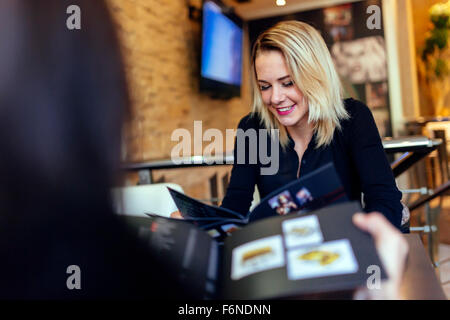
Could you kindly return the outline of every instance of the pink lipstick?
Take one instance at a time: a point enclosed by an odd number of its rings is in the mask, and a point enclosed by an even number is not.
[[[293,105],[289,107],[280,108],[276,108],[277,113],[280,115],[286,115],[292,112],[296,106],[296,104]]]

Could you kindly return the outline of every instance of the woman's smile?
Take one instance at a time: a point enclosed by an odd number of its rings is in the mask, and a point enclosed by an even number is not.
[[[282,107],[282,108],[279,107],[275,108],[278,114],[282,116],[290,114],[290,113],[295,110],[293,109],[297,106],[296,105],[295,103],[294,105],[286,107]]]

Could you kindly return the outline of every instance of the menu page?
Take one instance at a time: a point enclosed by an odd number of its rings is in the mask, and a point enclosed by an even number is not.
[[[185,221],[156,216],[149,216],[149,218],[137,218],[145,221],[140,223],[133,223],[138,226],[139,238],[145,241],[161,262],[165,263],[181,282],[196,297],[200,299],[210,299],[216,297],[216,289],[220,274],[220,265],[218,261],[221,257],[221,248],[217,242],[209,235],[197,227]],[[129,219],[136,219],[136,217],[132,217]]]
[[[265,299],[284,298],[315,294],[352,290],[361,285],[365,285],[368,277],[367,268],[372,265],[380,266],[382,280],[387,277],[377,253],[373,240],[370,235],[358,229],[352,222],[353,213],[362,211],[360,205],[354,201],[331,206],[311,212],[294,214],[286,216],[269,218],[251,223],[243,229],[235,231],[224,243],[224,275],[225,281],[223,294],[226,299]]]

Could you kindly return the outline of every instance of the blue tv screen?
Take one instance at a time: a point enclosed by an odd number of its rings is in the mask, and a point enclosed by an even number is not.
[[[202,53],[201,66],[201,76],[208,79],[233,86],[241,86],[242,61],[242,51],[243,35],[242,28],[223,13],[221,7],[213,1],[205,1],[203,7]]]

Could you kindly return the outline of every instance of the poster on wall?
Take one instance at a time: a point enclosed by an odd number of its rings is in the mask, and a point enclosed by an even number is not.
[[[362,38],[350,41],[341,42],[337,42],[333,44],[330,51],[337,70],[340,76],[344,77],[352,83],[360,84],[387,80],[386,54],[384,38],[380,36],[376,36],[374,37],[370,37]]]
[[[382,6],[381,0],[367,0],[354,2],[281,16],[249,21],[249,35],[251,43],[255,40],[259,33],[278,22],[285,20],[298,20],[310,24],[320,31],[329,49],[342,83],[344,91],[344,97],[352,97],[365,103],[371,109],[377,126],[382,137],[392,136],[392,130],[389,100],[387,58],[384,31],[381,18],[381,29],[368,29],[366,23],[368,16],[367,7],[371,5]]]
[[[331,36],[334,42],[341,41],[352,40],[354,37],[354,32],[353,21],[352,17],[351,4],[340,5],[340,6],[325,8],[323,10],[324,18],[324,22],[326,30]]]
[[[389,106],[388,103],[387,64],[385,40],[383,35],[377,35],[363,36],[363,34],[355,36],[353,16],[354,10],[352,10],[353,4],[347,4],[339,6],[324,8],[323,13],[325,32],[329,32],[329,46],[331,55],[347,96],[352,96],[366,103],[372,112],[381,137],[392,135]],[[360,23],[357,27],[359,29],[369,29]],[[350,92],[348,88],[354,89]]]
[[[365,87],[367,104],[372,110],[382,108],[386,108],[388,103],[387,98],[387,92],[388,90],[386,81],[384,81],[379,83],[375,82],[366,83]]]

